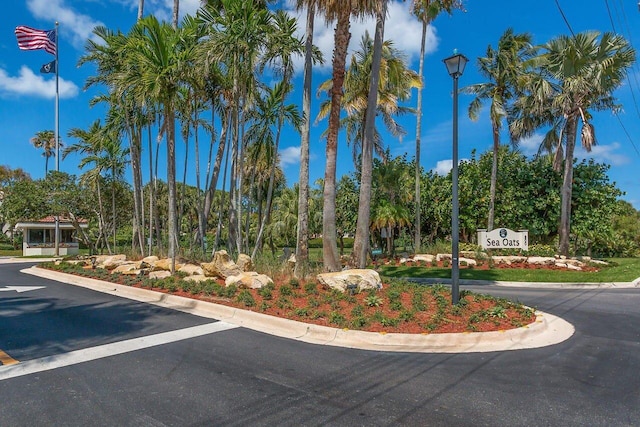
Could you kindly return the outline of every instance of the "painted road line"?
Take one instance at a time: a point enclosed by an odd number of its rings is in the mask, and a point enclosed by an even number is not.
[[[222,321],[206,324],[178,330],[102,345],[51,356],[26,361],[10,366],[0,366],[0,381],[8,379],[77,364],[121,354],[201,336],[239,327]]]
[[[0,365],[1,365],[5,366],[18,364],[19,362],[11,357],[5,352],[1,350],[0,351]]]

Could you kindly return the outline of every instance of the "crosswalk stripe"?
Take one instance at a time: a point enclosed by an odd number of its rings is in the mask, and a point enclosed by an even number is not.
[[[81,363],[143,349],[210,334],[239,327],[235,325],[220,321],[201,325],[127,340],[88,348],[26,361],[8,366],[0,366],[0,381],[8,379]]]

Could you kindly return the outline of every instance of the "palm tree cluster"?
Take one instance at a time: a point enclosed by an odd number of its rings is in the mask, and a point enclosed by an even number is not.
[[[594,127],[591,122],[592,112],[607,110],[616,112],[621,108],[616,103],[613,93],[623,83],[628,68],[635,62],[635,51],[623,37],[609,33],[590,31],[570,36],[560,36],[540,46],[532,46],[530,34],[516,34],[509,28],[500,38],[497,49],[488,46],[485,57],[478,58],[478,67],[481,73],[489,81],[462,88],[462,92],[474,94],[475,98],[469,106],[469,117],[476,119],[483,101],[489,100],[494,143],[488,223],[488,229],[493,229],[494,209],[498,170],[498,153],[502,123],[507,119],[511,140],[515,144],[523,138],[531,136],[540,129],[547,129],[540,148],[553,156],[556,170],[563,169],[563,180],[561,192],[561,214],[558,231],[560,255],[568,255],[570,246],[570,229],[572,205],[574,151],[579,130],[582,145],[588,153],[596,142]]]
[[[106,117],[86,130],[74,129],[68,135],[79,140],[64,151],[84,155],[80,168],[91,167],[81,178],[99,194],[100,235],[116,244],[116,181],[123,179],[125,165],[130,164],[133,190],[132,248],[140,253],[165,252],[174,262],[186,238],[203,253],[224,247],[232,253],[251,253],[253,257],[276,238],[296,245],[296,276],[307,272],[309,229],[318,226],[318,217],[310,218],[310,205],[318,203],[310,197],[309,174],[312,68],[323,59],[312,40],[316,14],[335,25],[331,78],[320,84],[318,92],[328,95],[315,120],[327,118],[325,172],[322,187],[321,228],[324,270],[333,271],[342,268],[336,239],[346,231],[337,226],[339,187],[336,171],[339,130],[344,129],[353,151],[358,180],[357,215],[353,215],[355,238],[352,265],[364,268],[369,251],[370,233],[386,228],[413,224],[416,251],[420,248],[422,221],[420,146],[422,98],[419,91],[417,110],[406,107],[413,88],[422,88],[424,47],[428,24],[440,13],[462,8],[461,0],[414,0],[412,10],[423,26],[419,73],[409,70],[405,56],[383,37],[388,0],[297,0],[297,7],[308,12],[305,38],[296,38],[297,20],[263,0],[205,0],[196,15],[177,21],[179,0],[174,1],[173,23],[160,22],[153,16],[143,17],[144,0],[139,1],[139,20],[127,33],[96,27],[79,64],[92,64],[97,72],[85,85],[105,89],[92,103],[106,106]],[[562,223],[568,225],[571,205],[570,175],[579,121],[582,125],[581,137],[586,147],[595,142],[590,111],[616,107],[611,95],[634,58],[632,49],[618,36],[589,33],[570,38],[560,37],[540,47],[532,48],[530,36],[507,31],[495,49],[488,47],[486,57],[478,59],[479,70],[490,81],[464,89],[476,95],[469,112],[475,118],[483,101],[490,100],[495,153],[499,152],[501,123],[506,119],[514,142],[542,127],[549,128],[548,146],[566,157]],[[416,112],[417,120],[414,194],[389,188],[377,189],[372,185],[376,172],[395,176],[400,172],[388,156],[376,122],[378,117],[392,136],[406,133],[395,119],[396,115]],[[286,127],[301,132],[299,187],[287,190],[278,152]],[[366,33],[353,57],[348,58],[351,20],[369,16],[376,18],[373,38]],[[296,55],[305,58],[302,112],[290,100]],[[492,229],[498,178],[497,153],[492,171],[489,223]],[[176,151],[177,137],[186,145],[182,184],[178,183]],[[162,150],[166,151],[166,184],[157,179]],[[111,215],[101,201],[104,185],[111,187]],[[186,186],[187,164],[195,167],[195,187]],[[383,191],[386,204],[372,206],[372,191]],[[148,183],[143,185],[143,162],[149,165]],[[406,206],[414,201],[415,219]],[[195,152],[195,160],[188,160],[189,151]]]

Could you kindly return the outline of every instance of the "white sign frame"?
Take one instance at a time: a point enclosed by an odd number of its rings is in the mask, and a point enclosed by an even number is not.
[[[484,249],[518,249],[528,251],[529,240],[528,237],[528,230],[520,230],[516,231],[506,228],[496,228],[495,230],[489,231],[482,229],[478,230],[477,235],[479,245]]]

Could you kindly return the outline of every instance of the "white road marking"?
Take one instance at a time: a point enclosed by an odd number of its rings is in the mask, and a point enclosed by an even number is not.
[[[31,291],[45,288],[45,286],[5,286],[7,287],[0,288],[0,292],[5,291],[15,291],[19,293]]]
[[[88,348],[27,361],[8,366],[0,366],[0,381],[26,375],[81,363],[147,348],[184,340],[235,328],[239,326],[220,321],[172,331]]]

